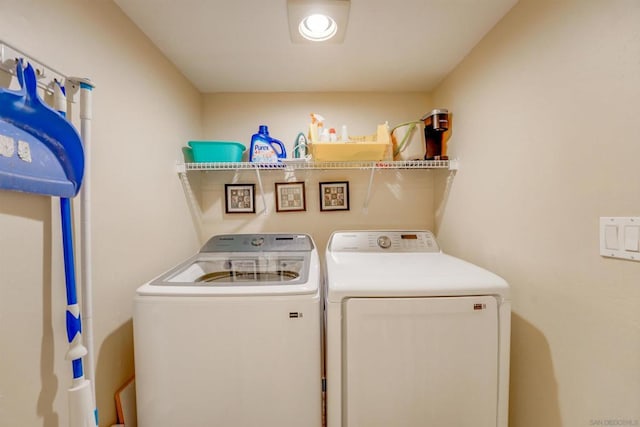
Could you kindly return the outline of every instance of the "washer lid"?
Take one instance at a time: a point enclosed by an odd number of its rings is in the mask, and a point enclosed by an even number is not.
[[[202,253],[163,276],[159,279],[152,282],[152,285],[161,286],[244,286],[266,286],[270,285],[289,286],[306,282],[309,276],[309,264],[310,260],[307,254],[290,252],[284,253],[255,254],[251,253],[218,253],[212,254]]]
[[[306,294],[318,292],[320,270],[316,250],[310,254],[291,252],[259,254],[251,253],[199,253],[138,289],[138,295],[246,295]]]
[[[256,235],[242,234],[240,235],[221,235],[212,237],[200,252],[138,289],[138,295],[278,295],[313,294],[319,291],[320,271],[318,255],[311,237],[303,234],[264,234]]]
[[[333,233],[327,249],[326,257],[327,269],[327,299],[331,302],[339,302],[346,298],[357,297],[419,297],[442,296],[483,295],[499,295],[504,298],[508,298],[509,291],[507,283],[497,275],[475,265],[432,249],[425,248],[409,251],[405,248],[385,250],[379,247],[378,237],[395,233],[412,234],[411,232],[346,232],[364,235],[366,239],[359,237],[353,241],[375,241],[376,248],[370,248],[362,250],[357,246],[350,249],[342,245],[337,246],[334,241],[343,241],[343,232]],[[428,232],[429,240],[434,237]],[[392,241],[398,240],[393,236]],[[370,236],[377,238],[370,240]]]

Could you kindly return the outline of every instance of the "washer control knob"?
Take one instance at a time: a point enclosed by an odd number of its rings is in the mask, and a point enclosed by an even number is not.
[[[251,242],[252,246],[254,246],[259,247],[257,246],[262,246],[264,242],[264,238],[262,237],[258,237],[260,238],[253,238]]]
[[[383,249],[389,249],[387,248],[391,247],[391,239],[387,236],[381,236],[377,238],[377,245]]]

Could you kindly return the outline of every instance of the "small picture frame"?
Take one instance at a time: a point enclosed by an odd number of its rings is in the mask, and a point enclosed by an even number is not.
[[[305,187],[304,182],[289,182],[287,183],[275,183],[276,205],[276,211],[279,212],[306,211],[305,192]]]
[[[320,211],[332,211],[349,210],[349,183],[345,181],[343,182],[322,182],[319,184],[320,206]]]
[[[255,213],[255,184],[225,184],[225,208],[227,214],[236,213]]]

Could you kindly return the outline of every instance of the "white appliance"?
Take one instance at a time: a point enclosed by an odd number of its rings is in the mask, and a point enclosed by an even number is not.
[[[326,250],[326,345],[327,427],[416,427],[420,426],[507,427],[510,326],[510,306],[507,283],[495,274],[441,252],[433,235],[427,231],[355,231],[333,233]]]
[[[322,372],[321,349],[320,270],[317,250],[310,236],[301,234],[276,234],[242,235],[216,235],[194,256],[152,281],[138,288],[134,303],[134,333],[138,426],[143,427],[187,427],[218,426],[241,427],[320,427],[322,420]]]

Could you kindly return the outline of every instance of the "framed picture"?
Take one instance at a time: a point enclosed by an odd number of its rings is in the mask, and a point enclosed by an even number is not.
[[[255,213],[255,184],[225,184],[225,203],[226,213]]]
[[[326,211],[349,210],[349,182],[321,182],[319,191],[320,197],[320,211]]]
[[[305,187],[304,182],[292,182],[288,183],[275,183],[276,203],[276,212],[297,211],[306,211],[305,196]]]

